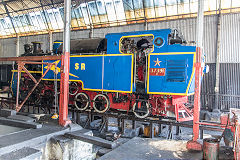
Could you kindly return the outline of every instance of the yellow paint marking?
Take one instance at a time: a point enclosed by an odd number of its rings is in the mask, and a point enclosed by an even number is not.
[[[54,72],[57,71],[57,73],[60,73],[60,68],[58,67],[57,66],[60,61],[61,60],[58,60],[54,62],[56,64],[54,65],[52,65],[50,69],[51,70]],[[73,74],[69,73],[69,77],[70,76],[74,77],[79,78],[79,77]],[[43,67],[46,69],[48,69],[48,66],[45,66],[47,67]],[[55,67],[56,66],[56,69]]]
[[[85,63],[81,63],[81,70],[85,70]]]
[[[160,68],[160,62],[161,62],[163,61],[159,61],[158,57],[156,61],[154,61],[155,63],[154,67],[155,66],[157,66],[157,64]]]

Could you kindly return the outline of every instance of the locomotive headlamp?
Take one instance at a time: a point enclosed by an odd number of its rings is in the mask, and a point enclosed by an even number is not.
[[[163,46],[164,42],[163,38],[160,37],[156,37],[154,40],[154,46],[159,48]]]

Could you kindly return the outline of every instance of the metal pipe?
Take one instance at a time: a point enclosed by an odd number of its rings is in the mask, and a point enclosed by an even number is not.
[[[144,19],[144,30],[148,30],[148,22],[147,21],[145,7],[144,0],[142,0],[143,7]],[[136,16],[135,17],[136,19]]]
[[[203,125],[212,126],[224,128],[226,127],[226,125],[218,123],[204,122],[198,122],[198,124]]]
[[[71,33],[70,34],[71,30],[70,32],[71,22],[71,0],[64,0],[64,52],[70,52],[70,35]]]
[[[203,28],[204,8],[204,0],[198,0],[198,12],[196,28],[197,33],[196,36],[197,40],[196,53],[196,61],[194,65],[195,69],[195,88],[194,103],[194,107],[193,112],[194,110],[193,125],[193,139],[187,143],[187,149],[190,150],[198,150],[198,151],[202,150],[202,145],[199,143],[197,141],[199,137],[199,130],[200,104],[200,88],[202,72],[202,68],[201,64],[202,60],[202,52]]]
[[[40,79],[36,82],[33,88],[29,91],[27,95],[23,101],[20,105],[18,105],[18,101],[17,100],[16,106],[16,110],[18,113],[27,100],[31,95],[36,88],[38,86],[42,79],[43,79],[50,69],[52,67],[53,63],[48,65],[48,69],[44,72]],[[17,65],[21,65],[21,69],[20,69],[21,71],[24,66],[24,64],[19,64]],[[18,87],[18,91],[19,93],[19,89]],[[30,73],[29,77],[31,75]],[[19,86],[19,83],[18,84]]]
[[[49,31],[49,44],[50,42],[49,47],[50,51],[54,50],[53,49],[53,35],[52,31]]]
[[[219,93],[219,85],[220,81],[219,77],[220,73],[220,48],[221,32],[221,0],[219,0],[219,12],[218,16],[217,31],[217,44],[216,59],[216,75],[215,90],[215,105],[213,106],[213,110],[217,110],[218,109]]]
[[[60,60],[61,58],[61,56],[27,56],[25,57],[4,57],[0,58],[0,61],[35,61],[50,60]]]
[[[70,53],[70,35],[71,15],[71,0],[64,0],[64,43],[63,41],[64,47],[64,54],[62,55],[61,64],[61,73],[60,88],[59,113],[59,124],[62,126],[66,126],[72,122],[68,119],[68,104],[69,96],[68,98],[69,90],[69,73]]]
[[[136,55],[137,57],[136,53],[133,53],[134,59],[134,83],[133,81],[134,85],[134,89],[136,90],[136,76],[137,78],[136,69]]]
[[[19,105],[19,95],[20,81],[20,75],[21,77],[20,73],[21,74],[20,70],[21,71],[20,65],[18,63],[18,70],[17,79],[18,77],[17,82],[17,90],[16,103],[16,109]]]
[[[199,137],[199,126],[198,121],[199,123],[200,102],[200,89],[202,70],[201,64],[202,60],[202,53],[203,35],[203,27],[204,9],[204,0],[199,0],[198,3],[198,7],[197,26],[197,33],[196,37],[197,37],[196,55],[195,72],[195,86],[194,105],[194,110],[193,129],[193,141],[197,141],[197,140]]]
[[[20,55],[20,36],[18,34],[16,37],[16,56],[19,57]]]

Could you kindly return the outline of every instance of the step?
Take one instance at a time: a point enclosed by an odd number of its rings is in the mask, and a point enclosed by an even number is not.
[[[111,149],[116,148],[117,144],[113,142],[103,139],[99,137],[91,136],[83,134],[81,131],[74,131],[76,132],[66,133],[65,136],[72,139],[76,139],[82,141],[93,144],[106,148]]]
[[[29,147],[25,147],[25,148],[20,149],[0,156],[0,160],[31,160],[29,159],[36,160],[40,160],[42,153],[40,150],[34,149]]]

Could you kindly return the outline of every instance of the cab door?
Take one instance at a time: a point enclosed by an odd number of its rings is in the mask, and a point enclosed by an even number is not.
[[[123,54],[133,54],[134,59],[133,66],[134,64],[133,71],[133,92],[144,94],[146,94],[147,80],[148,62],[147,64],[148,54],[152,52],[153,52],[153,43],[152,43],[154,38],[153,34],[143,34],[141,35],[137,35],[125,36],[121,37],[120,42],[120,52]]]

